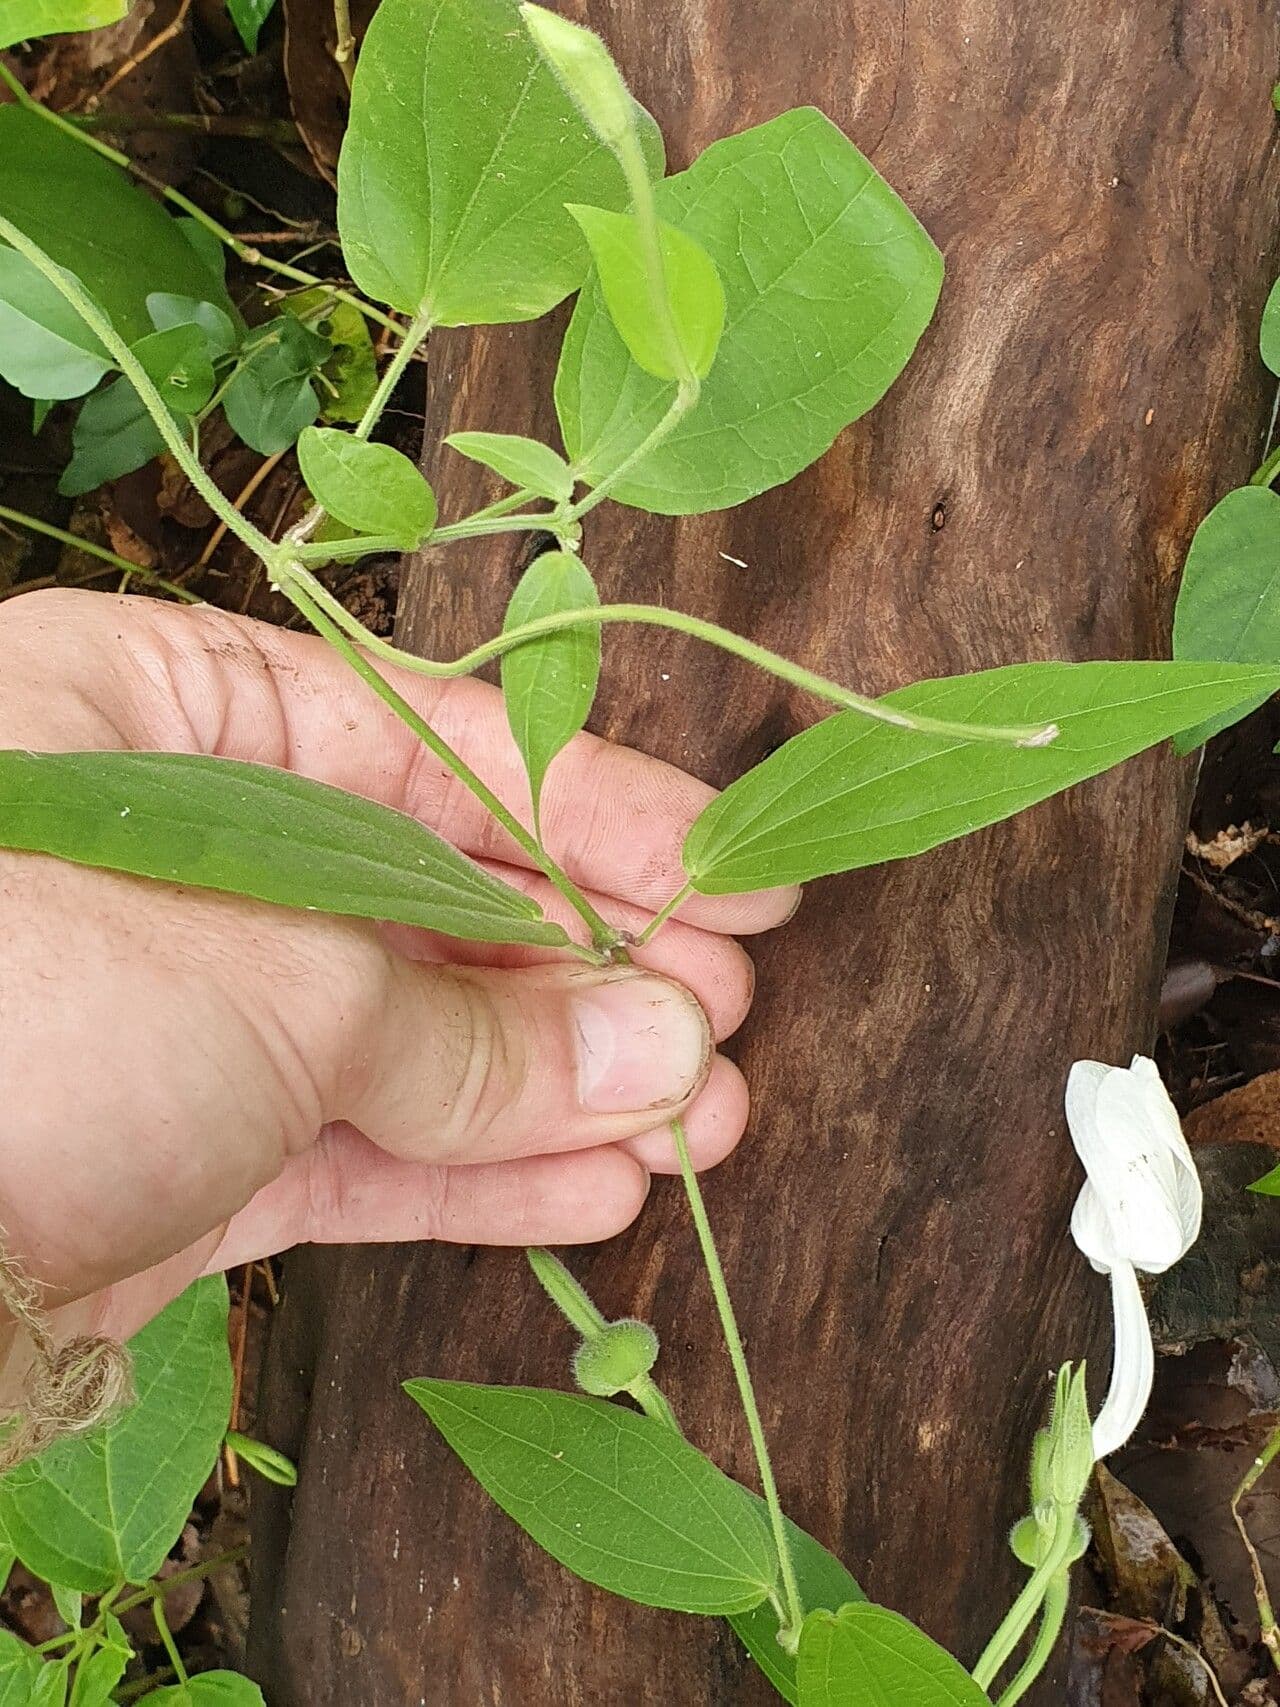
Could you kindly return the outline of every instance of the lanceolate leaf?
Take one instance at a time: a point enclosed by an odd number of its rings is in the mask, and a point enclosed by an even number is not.
[[[1176,658],[1259,664],[1280,664],[1280,496],[1269,488],[1249,486],[1228,493],[1201,522],[1189,548],[1174,615],[1173,651]],[[1269,697],[1264,691],[1243,705],[1232,707],[1178,736],[1178,750],[1188,752]]]
[[[886,1608],[865,1602],[845,1607],[835,1614],[819,1610],[807,1617],[802,1633],[797,1664],[799,1707],[990,1707],[989,1698],[954,1657],[901,1615]]]
[[[1213,714],[1280,688],[1280,669],[1186,663],[1028,664],[916,684],[886,697],[891,706],[949,720],[1019,726],[1058,723],[1059,737],[1046,747],[1024,748],[921,735],[844,711],[797,735],[713,801],[693,824],[683,849],[684,866],[702,893],[744,892],[914,855],[1010,815],[1117,763]]]
[[[600,670],[601,643],[599,625],[566,630],[525,642],[502,657],[501,678],[508,720],[529,776],[535,821],[538,817],[540,795],[549,763],[584,726],[594,701]],[[598,595],[589,571],[575,555],[565,552],[548,552],[535,559],[519,582],[506,611],[504,632],[543,617],[599,605]]]
[[[219,275],[155,199],[131,183],[122,171],[30,111],[12,104],[0,107],[0,212],[59,264],[80,280],[90,296],[102,306],[117,331],[131,343],[154,330],[145,302],[149,293],[168,292],[210,302],[237,319]]]
[[[856,1580],[833,1554],[790,1520],[784,1519],[803,1606],[811,1611],[823,1608],[834,1612],[845,1605],[865,1598]],[[767,1600],[752,1611],[730,1617],[729,1622],[755,1662],[786,1702],[797,1705],[796,1660],[777,1643],[779,1620],[774,1608]]]
[[[437,1380],[406,1382],[406,1388],[495,1501],[553,1557],[583,1579],[642,1604],[702,1614],[728,1614],[759,1605],[774,1584],[777,1569],[767,1528],[752,1497],[668,1426],[603,1400],[540,1389],[491,1387]]]
[[[227,0],[227,10],[247,51],[252,54],[256,52],[261,29],[274,7],[276,0]]]
[[[559,454],[541,442],[520,436],[485,432],[460,432],[447,437],[445,443],[465,457],[490,468],[518,488],[525,488],[554,501],[566,500],[571,496],[574,482],[570,467]]]
[[[659,225],[665,294],[671,325],[670,332],[655,308],[643,235],[636,216],[571,204],[568,210],[584,231],[591,249],[600,287],[611,318],[633,359],[645,372],[660,379],[680,380],[689,368],[700,378],[705,377],[715,358],[725,319],[725,296],[714,264],[700,244],[666,222]],[[669,338],[675,337],[677,349],[669,348]]]
[[[838,433],[877,402],[907,362],[934,309],[942,277],[942,257],[916,219],[848,139],[820,111],[800,109],[710,146],[687,171],[656,186],[659,214],[701,244],[715,265],[728,303],[724,332],[698,407],[610,492],[620,501],[669,515],[733,506],[792,477],[826,451]],[[610,317],[598,282],[590,281],[579,299],[564,344],[556,384],[556,401],[568,457],[593,484],[618,467],[660,420],[674,395],[671,384],[648,375],[630,356]]]
[[[299,468],[313,496],[333,517],[360,533],[390,537],[408,551],[420,543],[432,530],[436,517],[436,501],[431,488],[414,464],[391,445],[367,443],[351,434],[332,429],[307,427],[298,441]]]
[[[0,51],[24,41],[33,41],[45,36],[96,29],[124,17],[129,10],[130,0],[0,0]]]
[[[620,209],[627,201],[618,163],[595,137],[529,38],[514,0],[382,0],[362,45],[355,76],[350,119],[339,162],[339,224],[347,266],[362,291],[407,312],[424,312],[439,326],[527,320],[546,312],[581,283],[589,264],[586,244],[563,204],[577,200]],[[654,170],[661,171],[661,142],[653,122],[643,114],[642,137]]]
[[[137,1402],[109,1427],[55,1444],[34,1460],[17,1467],[0,1480],[0,1518],[23,1565],[40,1577],[96,1596],[121,1581],[143,1582],[157,1571],[181,1531],[194,1498],[214,1465],[227,1423],[232,1382],[226,1335],[227,1293],[222,1276],[200,1279],[131,1341]]]
[[[0,751],[0,846],[50,853],[75,862],[244,895],[295,908],[401,922],[472,940],[561,945],[568,940],[561,928],[544,920],[536,903],[495,879],[415,820],[375,802],[282,770],[196,755],[103,752],[50,754]]]
[[[31,262],[11,249],[0,245],[0,376],[30,399],[59,400],[85,395],[113,365],[109,355],[54,286]]]

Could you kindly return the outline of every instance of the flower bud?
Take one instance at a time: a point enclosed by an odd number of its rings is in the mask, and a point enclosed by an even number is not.
[[[627,1389],[651,1370],[658,1356],[659,1344],[656,1333],[649,1324],[638,1320],[622,1319],[609,1324],[597,1334],[580,1345],[574,1357],[573,1368],[576,1381],[584,1392],[600,1397],[610,1397]]]
[[[528,2],[519,8],[534,44],[601,141],[614,150],[625,147],[634,129],[634,104],[619,71],[603,42],[593,32],[537,5]]]

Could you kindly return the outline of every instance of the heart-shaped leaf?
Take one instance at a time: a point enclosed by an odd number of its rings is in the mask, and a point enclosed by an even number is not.
[[[493,877],[412,818],[367,799],[280,769],[197,755],[105,752],[48,754],[0,751],[0,845],[52,854],[75,862],[249,896],[289,907],[400,922],[471,940],[563,945],[569,940],[561,928],[544,919],[536,903]]]
[[[195,1497],[216,1460],[229,1414],[232,1374],[226,1339],[227,1295],[225,1280],[220,1276],[199,1280],[131,1340],[137,1401],[108,1427],[57,1443],[0,1479],[0,1518],[20,1559],[31,1572],[53,1582],[97,1596],[120,1582],[142,1583],[156,1573],[181,1531]]]
[[[185,1685],[167,1686],[149,1693],[138,1702],[138,1707],[265,1707],[264,1697],[259,1687],[246,1677],[226,1670],[197,1674]]]
[[[807,1618],[802,1632],[797,1663],[798,1707],[990,1707],[989,1698],[954,1657],[901,1615],[883,1607],[864,1602],[843,1607],[837,1614],[818,1610]]]
[[[1215,713],[1280,688],[1280,668],[1138,661],[1076,664],[1027,664],[917,684],[885,697],[889,706],[949,720],[1017,726],[1056,723],[1061,733],[1047,746],[1028,748],[918,734],[850,711],[837,714],[795,736],[706,807],[687,834],[682,857],[696,888],[703,893],[746,892],[910,856],[1007,817],[1125,759]]]
[[[933,312],[942,278],[942,259],[924,229],[858,150],[821,112],[803,108],[710,146],[688,170],[656,186],[658,214],[701,244],[715,265],[727,303],[724,332],[697,409],[610,489],[614,499],[661,513],[685,514],[733,506],[792,477],[825,452],[839,432],[876,403],[905,365]],[[556,402],[567,454],[584,479],[596,484],[632,455],[666,412],[674,392],[633,360],[610,315],[597,279],[582,291],[565,339],[556,381]]]
[[[515,0],[382,0],[362,44],[353,87],[351,112],[339,163],[339,225],[347,268],[364,293],[443,326],[521,321],[543,314],[580,285],[589,265],[586,244],[563,204],[575,200],[621,209],[627,202],[624,180],[613,156],[593,134],[524,29]],[[644,147],[654,172],[662,171],[661,139],[648,115],[640,115]]]
[[[406,1382],[406,1388],[493,1499],[545,1550],[581,1578],[641,1604],[704,1614],[729,1614],[757,1606],[773,1588],[777,1568],[768,1531],[753,1498],[670,1427],[617,1405],[581,1395],[517,1387],[487,1387],[438,1379]]]

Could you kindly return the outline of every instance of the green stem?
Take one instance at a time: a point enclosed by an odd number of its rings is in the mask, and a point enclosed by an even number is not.
[[[1052,1544],[988,1643],[972,1672],[975,1682],[986,1691],[1003,1667],[1041,1608],[1056,1577],[1062,1572],[1075,1537],[1075,1513],[1060,1511]]]
[[[1261,1639],[1269,1654],[1273,1668],[1280,1669],[1280,1631],[1262,1565],[1250,1536],[1240,1509],[1241,1504],[1280,1452],[1280,1427],[1276,1427],[1268,1437],[1262,1449],[1252,1462],[1231,1498],[1230,1507],[1233,1520],[1249,1560],[1259,1621]]]
[[[188,1673],[168,1625],[163,1603],[163,1593],[157,1592],[152,1600],[152,1615],[162,1641],[179,1684],[185,1686],[189,1681]]]
[[[140,577],[150,584],[180,600],[193,604],[202,602],[197,596],[186,589],[160,577],[151,569],[129,561],[94,542],[20,511],[0,505],[0,520],[9,522],[50,538],[89,557],[98,559],[122,572]]]
[[[549,511],[543,514],[512,515],[496,520],[482,519],[478,516],[468,517],[456,523],[443,525],[434,530],[428,543],[435,545],[452,541],[520,531],[546,531],[560,535],[564,533],[563,519]]]
[[[272,569],[279,561],[281,551],[243,516],[223,494],[192,453],[175,418],[170,414],[159,392],[123,338],[73,277],[65,272],[9,220],[0,215],[0,236],[32,263],[67,302],[98,339],[137,392],[166,445],[196,491],[231,531]]]
[[[700,393],[700,381],[691,376],[679,384],[676,396],[665,415],[633,451],[595,485],[587,495],[565,512],[565,520],[576,523],[606,498],[614,487],[668,437],[680,420],[696,406]]]
[[[662,906],[645,927],[634,937],[634,946],[643,947],[649,943],[663,926],[686,900],[694,893],[694,882],[690,880]]]
[[[581,1285],[563,1263],[543,1248],[528,1248],[525,1255],[536,1277],[555,1305],[585,1341],[593,1340],[611,1325]],[[647,1416],[678,1433],[682,1433],[670,1403],[650,1375],[645,1373],[624,1389]]]
[[[1280,473],[1280,446],[1276,446],[1251,477],[1249,484],[1266,487],[1271,486]]]
[[[304,286],[325,286],[332,289],[336,299],[354,308],[365,317],[398,333],[402,331],[402,323],[357,295],[293,265],[263,254],[260,250],[244,242],[181,192],[153,177],[128,156],[34,99],[11,71],[0,62],[0,78],[21,105],[95,152],[145,182],[235,253],[245,264],[265,270]]]
[[[1062,1630],[1069,1601],[1069,1571],[1061,1570],[1052,1580],[1045,1592],[1039,1625],[1034,1641],[1025,1661],[998,1699],[996,1707],[1012,1707],[1022,1698],[1044,1669],[1052,1655]]]
[[[431,661],[409,654],[365,630],[349,613],[333,614],[351,636],[375,656],[432,679],[449,679],[467,675],[525,642],[567,629],[595,624],[634,623],[664,627],[709,643],[819,698],[894,726],[948,738],[1035,747],[1045,745],[1057,735],[1057,725],[996,727],[955,722],[907,713],[856,693],[714,623],[663,607],[643,604],[613,604],[552,614],[508,630],[451,661]]]
[[[682,1178],[752,1442],[779,1562],[786,1617],[777,1639],[787,1652],[794,1652],[805,1616],[769,1451],[740,1333],[696,1173],[693,1167],[682,1122],[675,1119],[670,1127]]]
[[[428,314],[418,314],[403,331],[402,340],[380,379],[376,390],[354,431],[357,438],[367,440],[381,417],[391,397],[407,369],[430,332],[432,323]]]
[[[186,1583],[205,1579],[219,1571],[247,1559],[249,1551],[248,1546],[241,1546],[226,1551],[208,1560],[167,1577],[156,1579],[142,1589],[118,1602],[112,1601],[110,1610],[120,1616],[155,1599],[157,1595],[164,1596]],[[34,1649],[38,1654],[76,1641],[85,1632],[66,1632],[45,1642]]]
[[[473,794],[586,923],[591,931],[594,950],[571,944],[566,951],[594,966],[606,963],[609,950],[618,942],[618,933],[596,911],[559,866],[489,788],[376,669],[353,644],[330,614],[338,602],[325,592],[323,603],[312,594],[325,591],[302,569],[288,571],[280,588],[387,706],[432,751]]]
[[[355,43],[352,28],[349,0],[333,0],[336,40],[333,56],[348,90],[352,88],[355,54]]]

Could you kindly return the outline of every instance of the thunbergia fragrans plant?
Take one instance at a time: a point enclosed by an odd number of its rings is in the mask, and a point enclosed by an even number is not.
[[[198,460],[198,422],[254,337],[234,324],[229,352],[220,281],[205,297],[173,291],[130,325],[12,212],[0,213],[0,375],[18,362],[4,328],[22,325],[25,388],[39,402],[87,393],[140,421],[230,532],[259,557],[273,584],[485,807],[574,910],[573,933],[407,816],[274,768],[176,754],[0,752],[0,845],[299,907],[416,925],[477,942],[530,944],[601,966],[652,938],[688,896],[750,892],[910,856],[1008,816],[1172,736],[1234,714],[1280,687],[1276,664],[1193,662],[1029,663],[910,685],[876,701],[693,614],[657,605],[600,602],[590,565],[609,552],[607,501],[671,517],[732,507],[794,477],[879,400],[905,366],[938,301],[943,260],[923,227],[851,142],[820,111],[799,108],[714,143],[681,174],[664,176],[662,138],[596,37],[550,12],[506,0],[382,0],[361,48],[339,173],[339,226],[355,304],[394,326],[398,344],[350,432],[315,423],[296,381],[271,390],[298,405],[287,424],[314,505],[279,541],[266,537],[218,489]],[[562,1564],[593,1584],[647,1605],[727,1619],[783,1699],[808,1706],[910,1698],[914,1707],[974,1707],[1024,1649],[1000,1702],[1016,1702],[1046,1664],[1066,1608],[1066,1574],[1086,1540],[1077,1509],[1095,1457],[1131,1415],[1130,1401],[1108,1400],[1094,1442],[1081,1370],[1064,1369],[1032,1463],[1032,1514],[1013,1534],[1031,1578],[972,1673],[897,1612],[867,1602],[845,1566],[785,1516],[725,1278],[681,1126],[670,1132],[758,1465],[759,1495],[730,1479],[681,1431],[675,1403],[656,1385],[657,1339],[646,1323],[607,1321],[554,1256],[530,1253],[536,1275],[578,1332],[577,1393],[415,1380],[407,1390],[497,1502]],[[701,813],[683,844],[684,882],[639,932],[627,937],[582,894],[543,843],[539,799],[549,767],[590,716],[602,663],[603,629],[618,622],[675,628],[804,690],[826,714],[736,780]],[[447,442],[500,477],[506,491],[474,515],[454,516],[408,459],[373,438],[388,400],[435,328],[529,321],[577,292],[553,384],[562,450],[486,421]],[[545,543],[517,584],[501,632],[452,661],[418,659],[364,630],[325,583],[332,562],[517,532]],[[1076,1232],[1121,1291],[1193,1236],[1177,1148],[1147,1085],[1131,1104],[1090,1076],[1090,1134],[1071,1116],[1091,1181]],[[529,799],[503,802],[379,671],[384,661],[442,680],[496,660]],[[1178,1210],[1158,1247],[1130,1240],[1117,1158],[1131,1128],[1151,1183],[1174,1179]],[[39,1459],[0,1505],[16,1553],[37,1550],[26,1506],[73,1472]],[[1117,1379],[1130,1386],[1131,1292],[1118,1326]],[[63,377],[42,392],[34,341]],[[28,103],[24,123],[57,122]]]

